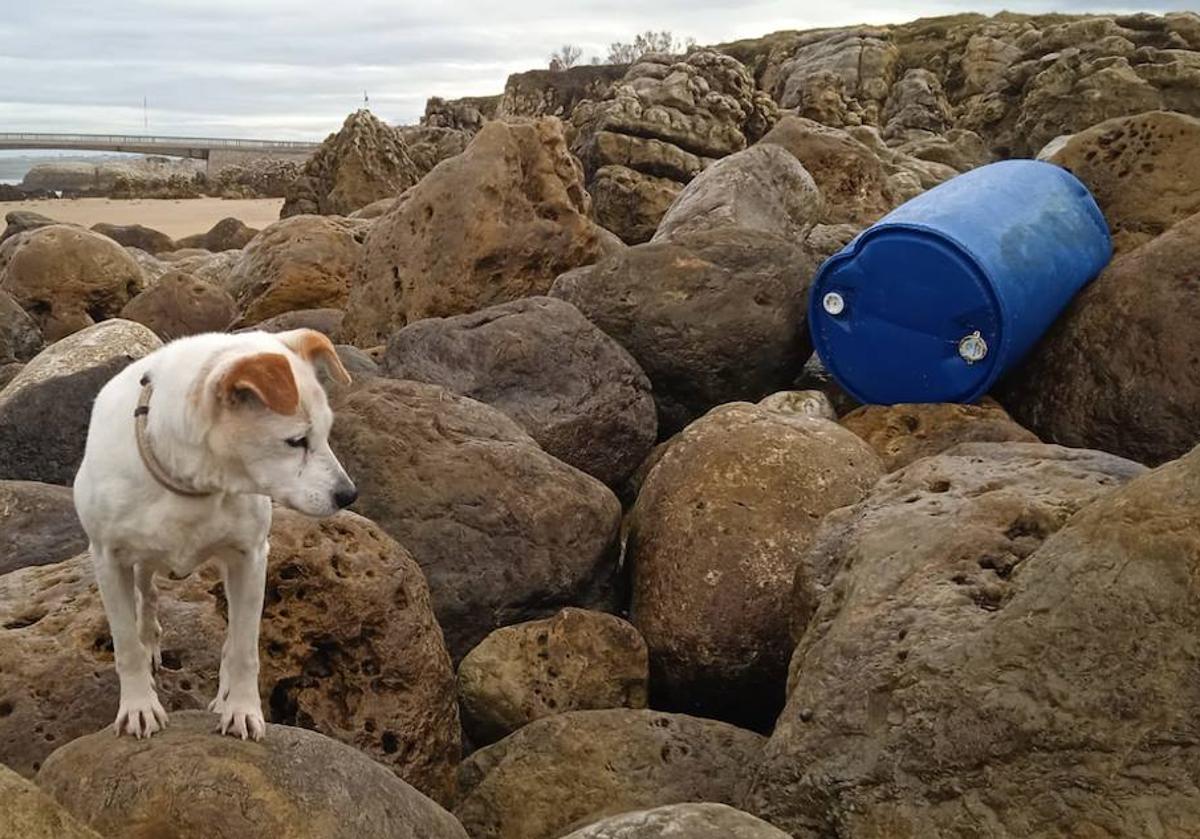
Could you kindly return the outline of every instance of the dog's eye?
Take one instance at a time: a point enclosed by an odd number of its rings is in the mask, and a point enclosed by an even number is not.
[[[290,447],[308,449],[308,441],[306,436],[300,436],[298,437],[290,438],[285,441]]]

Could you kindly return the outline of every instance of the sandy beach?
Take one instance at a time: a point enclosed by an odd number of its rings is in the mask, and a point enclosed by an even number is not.
[[[156,229],[176,239],[206,231],[223,218],[233,216],[252,227],[260,229],[277,220],[284,199],[231,199],[209,198],[187,199],[132,199],[82,198],[10,202],[0,203],[0,212],[19,210],[33,211],[61,221],[89,226],[102,222],[114,224],[139,224]]]

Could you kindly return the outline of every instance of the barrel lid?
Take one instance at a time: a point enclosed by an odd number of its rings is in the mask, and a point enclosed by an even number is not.
[[[893,404],[903,402],[971,402],[985,395],[999,373],[1005,339],[1003,309],[985,272],[966,250],[943,232],[935,232],[914,223],[883,223],[871,228],[824,264],[813,283],[809,307],[809,321],[816,349],[826,368],[851,395],[865,404]]]

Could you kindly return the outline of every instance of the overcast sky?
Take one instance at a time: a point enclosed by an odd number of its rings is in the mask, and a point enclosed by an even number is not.
[[[1165,1],[1154,5],[1120,2],[957,2],[953,0],[844,0],[837,2],[750,0],[545,0],[445,2],[441,0],[59,0],[0,0],[0,123],[5,131],[143,132],[143,96],[149,101],[149,131],[156,134],[304,139],[322,139],[369,95],[372,110],[389,122],[416,122],[429,95],[450,97],[500,93],[508,73],[545,66],[548,54],[565,41],[581,45],[585,57],[605,53],[607,44],[646,29],[667,29],[705,44],[761,35],[772,31],[865,22],[884,23],[958,11],[1115,11],[1183,9],[1190,3]]]

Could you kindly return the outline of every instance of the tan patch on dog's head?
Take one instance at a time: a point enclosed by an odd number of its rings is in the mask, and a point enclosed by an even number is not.
[[[288,359],[284,354],[264,352],[238,359],[221,378],[219,385],[220,394],[226,402],[235,401],[240,395],[251,394],[270,410],[276,413],[289,416],[297,412],[300,402],[300,394]]]
[[[306,361],[314,365],[320,362],[334,379],[345,385],[351,384],[352,379],[342,363],[331,340],[321,332],[306,328],[293,330],[277,334],[277,338]]]

